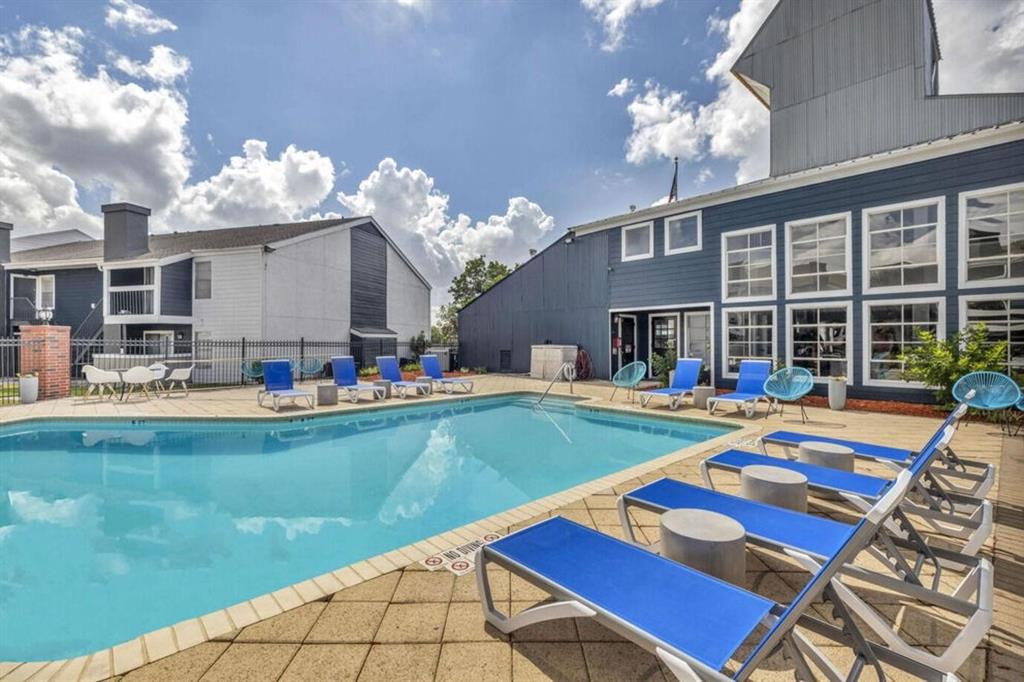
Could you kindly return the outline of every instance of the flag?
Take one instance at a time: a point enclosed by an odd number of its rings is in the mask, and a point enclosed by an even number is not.
[[[669,204],[670,203],[678,200],[678,157],[674,157],[674,172],[668,199]]]

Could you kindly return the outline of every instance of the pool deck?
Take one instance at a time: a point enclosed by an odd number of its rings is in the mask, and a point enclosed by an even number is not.
[[[934,419],[808,408],[810,423],[801,426],[797,410],[765,420],[715,416],[743,429],[463,527],[206,616],[186,621],[96,654],[52,663],[0,663],[2,682],[21,680],[210,680],[674,680],[653,656],[598,625],[581,619],[542,623],[505,636],[484,624],[472,574],[457,577],[446,571],[425,571],[419,560],[488,532],[506,533],[557,513],[611,535],[621,536],[615,505],[617,495],[664,475],[699,484],[698,457],[741,443],[750,449],[760,433],[782,428],[917,447],[938,427]],[[996,527],[983,552],[995,565],[994,624],[988,636],[958,673],[963,680],[1020,680],[1024,673],[1024,438],[1008,438],[992,425],[973,423],[959,429],[952,445],[963,455],[997,464],[997,482],[989,496],[996,506]],[[310,415],[305,409],[282,409],[280,415],[256,405],[254,387],[193,392],[191,396],[117,403],[72,399],[0,408],[0,424],[28,418],[290,418]],[[934,650],[952,640],[962,624],[945,612],[939,614],[878,589],[869,596],[912,643]],[[746,587],[783,603],[793,599],[807,575],[784,556],[748,547]],[[501,570],[492,569],[492,588],[497,606],[515,613],[547,598],[543,592]],[[520,377],[489,375],[476,378],[476,395],[543,390],[545,383]],[[610,385],[575,384],[575,395],[590,398],[595,407],[640,411],[619,392],[612,404]],[[777,653],[753,676],[754,680],[793,679],[792,665]],[[633,516],[647,542],[657,541],[657,516],[640,511]],[[706,412],[686,407],[672,413],[662,406],[642,410],[642,414],[707,419]],[[841,519],[851,519],[839,506],[812,498],[813,511]],[[449,399],[450,395],[387,401],[368,409]],[[823,649],[839,666],[849,662],[849,651],[835,645]],[[735,478],[722,474],[719,489],[736,492]],[[349,411],[356,406],[318,407],[316,413]],[[912,679],[890,669],[890,679]],[[567,385],[556,385],[553,393],[568,393]],[[873,468],[858,462],[858,470],[871,473]]]

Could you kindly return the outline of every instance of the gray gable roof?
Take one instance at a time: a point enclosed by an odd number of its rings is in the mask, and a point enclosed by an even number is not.
[[[248,226],[208,230],[150,234],[149,239],[149,251],[136,258],[141,259],[157,259],[186,254],[196,250],[227,249],[251,246],[261,246],[301,236],[340,225],[366,220],[365,216],[290,223]],[[34,263],[47,263],[66,260],[103,260],[103,239],[94,241],[69,243],[22,251],[12,254],[11,261],[12,265],[30,266]]]

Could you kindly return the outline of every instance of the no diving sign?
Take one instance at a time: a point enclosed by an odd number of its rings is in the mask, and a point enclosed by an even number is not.
[[[474,558],[476,551],[481,547],[502,537],[495,533],[490,533],[465,544],[428,557],[420,562],[423,566],[432,571],[446,569],[458,576],[464,575],[472,571],[475,565]]]

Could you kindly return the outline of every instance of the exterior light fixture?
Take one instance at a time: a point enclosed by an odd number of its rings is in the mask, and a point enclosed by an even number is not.
[[[36,316],[38,320],[42,322],[42,324],[47,325],[52,321],[53,317],[53,308],[42,308],[37,311]]]

